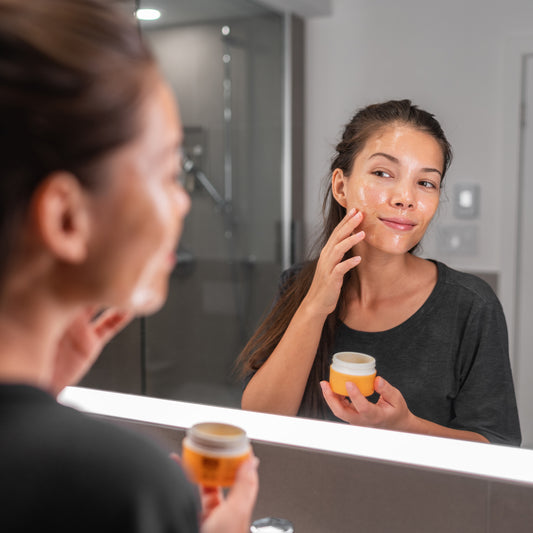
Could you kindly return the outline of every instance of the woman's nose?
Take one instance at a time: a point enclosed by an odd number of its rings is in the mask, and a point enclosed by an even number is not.
[[[393,205],[400,208],[409,209],[414,207],[414,193],[411,186],[407,184],[397,184],[399,185],[395,188],[392,200]]]

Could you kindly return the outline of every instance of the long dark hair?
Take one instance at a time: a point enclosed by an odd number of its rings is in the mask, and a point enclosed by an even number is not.
[[[143,42],[132,16],[102,0],[0,0],[0,139],[0,247],[0,283],[4,281],[7,265],[17,239],[17,230],[22,224],[32,195],[40,183],[53,171],[70,171],[87,189],[100,186],[102,175],[98,162],[111,151],[133,139],[139,130],[138,107],[146,88],[148,71],[156,66],[153,56]]]
[[[346,214],[346,210],[333,197],[331,187],[331,174],[338,167],[349,177],[355,159],[362,150],[370,137],[381,130],[394,125],[406,125],[430,135],[440,144],[443,156],[442,180],[452,160],[451,148],[440,125],[433,115],[412,104],[410,100],[395,100],[371,105],[359,110],[345,127],[331,164],[322,208],[324,220],[322,232],[314,248],[314,255],[292,278],[287,280],[276,303],[242,351],[237,361],[242,377],[248,376],[258,370],[270,355],[280,341],[292,318],[308,291],[314,276],[319,252],[326,243],[332,232]],[[327,377],[336,326],[342,315],[346,301],[346,288],[348,284],[344,282],[336,308],[326,319],[317,351],[308,379],[298,415],[325,419],[330,411],[320,392],[319,381]],[[351,276],[348,272],[346,280]],[[352,253],[348,252],[345,259]]]

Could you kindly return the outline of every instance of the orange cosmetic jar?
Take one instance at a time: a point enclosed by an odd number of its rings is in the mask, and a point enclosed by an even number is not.
[[[345,396],[349,396],[346,389],[346,382],[351,382],[355,384],[364,396],[371,396],[374,392],[374,379],[376,375],[375,360],[372,356],[366,354],[355,352],[339,352],[334,354],[330,368],[330,376],[329,380],[331,388],[335,393]]]
[[[244,430],[236,426],[222,423],[210,422],[196,424],[188,430],[182,444],[182,463],[190,478],[200,485],[208,487],[229,487],[233,485],[236,473],[241,464],[251,456],[251,445]]]

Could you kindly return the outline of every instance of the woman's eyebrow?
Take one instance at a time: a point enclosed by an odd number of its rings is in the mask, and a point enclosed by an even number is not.
[[[370,159],[380,156],[384,157],[394,163],[399,164],[399,160],[395,157],[389,154],[381,152],[378,152],[373,154],[368,158]]]
[[[381,156],[396,164],[400,163],[399,159],[389,154],[381,152],[377,152],[373,154],[368,158],[370,159]],[[435,172],[439,174],[439,176],[442,176],[442,172],[435,168],[429,167],[425,167],[420,170],[423,172]]]
[[[442,172],[437,169],[429,167],[425,167],[420,170],[423,172],[433,172],[439,174],[440,177],[442,177]]]

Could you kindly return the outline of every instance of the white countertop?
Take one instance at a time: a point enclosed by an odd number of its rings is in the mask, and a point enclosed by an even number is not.
[[[60,395],[59,402],[89,413],[140,422],[178,428],[187,428],[198,422],[212,421],[230,423],[242,427],[252,440],[342,454],[373,460],[390,462],[523,483],[533,484],[533,450],[504,446],[470,442],[352,426],[337,423],[251,412],[240,410],[76,387],[68,387]]]

